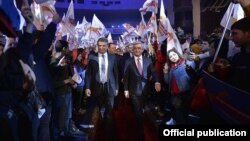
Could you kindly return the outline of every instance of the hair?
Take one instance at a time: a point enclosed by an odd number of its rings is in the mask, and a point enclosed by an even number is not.
[[[84,51],[84,49],[82,48],[78,48],[77,50],[78,54],[77,52],[78,55],[83,53]]]
[[[236,29],[243,31],[250,31],[250,20],[248,18],[245,18],[241,19],[233,24],[231,27],[231,30]]]
[[[103,42],[108,43],[108,39],[104,37],[99,38],[97,41],[97,45],[99,42]]]
[[[170,52],[174,52],[181,58],[179,59],[183,58],[181,54],[174,48],[173,48],[167,51],[167,59],[169,63],[172,63],[172,60],[171,62],[169,58],[169,54]]]
[[[108,46],[109,47],[112,45],[116,45],[116,44],[112,42],[113,43],[109,43]]]
[[[60,52],[63,51],[63,48],[68,48],[68,42],[63,40],[58,40],[56,44],[55,43],[55,48],[56,52]]]
[[[167,51],[167,44],[162,43],[160,47],[161,51],[161,53],[162,53],[164,57],[166,57]]]
[[[132,44],[133,46],[133,47],[138,44],[141,44],[142,49],[143,47],[143,46],[141,41],[137,41]]]

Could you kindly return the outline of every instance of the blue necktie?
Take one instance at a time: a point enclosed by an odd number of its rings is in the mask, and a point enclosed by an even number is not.
[[[105,67],[105,58],[104,54],[102,54],[102,58],[101,67],[101,82],[104,83],[106,82],[105,71],[106,70]]]

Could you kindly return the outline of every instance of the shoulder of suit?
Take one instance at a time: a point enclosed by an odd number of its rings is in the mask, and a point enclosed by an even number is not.
[[[116,55],[114,54],[107,53],[108,57],[112,58],[116,58]]]
[[[150,60],[152,59],[146,56],[142,56],[143,60]]]
[[[96,53],[92,53],[90,54],[89,55],[89,60],[92,60],[96,58],[97,56],[98,58],[98,54]]]

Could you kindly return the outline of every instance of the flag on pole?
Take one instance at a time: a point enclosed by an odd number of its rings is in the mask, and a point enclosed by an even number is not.
[[[51,23],[52,20],[54,15],[57,13],[55,7],[55,2],[57,1],[53,0],[50,0],[52,1],[47,1],[41,4],[35,4],[40,6],[36,6],[35,13],[39,14],[37,15],[40,16],[41,16],[41,21],[40,21],[42,25],[43,23],[45,29],[49,23]],[[39,20],[40,17],[38,17]]]
[[[30,7],[33,15],[34,16],[34,20],[38,20],[38,21],[41,25],[42,21],[41,13],[41,9],[40,5],[35,2],[33,2]]]
[[[60,32],[62,32],[62,36],[68,35],[66,34],[69,33],[71,34],[68,36],[73,36],[74,38],[75,34],[75,28],[74,23],[75,25],[74,9],[73,0],[71,0],[71,1],[68,8],[67,12],[65,16],[63,16],[62,21],[60,24],[61,24],[59,31]]]
[[[154,14],[153,12],[146,26],[146,31],[148,32],[157,33],[157,24],[155,12]]]
[[[111,33],[109,33],[107,39],[108,39],[108,43],[113,43],[113,39],[112,38]]]
[[[233,23],[243,18],[244,18],[244,11],[240,4],[234,4],[236,5],[233,7],[233,6],[234,3],[231,2],[227,10],[222,19],[220,23],[221,26],[226,27],[226,23],[228,18],[232,18],[229,21],[229,23],[227,27],[227,29],[229,29],[230,30]],[[232,7],[235,8],[233,10],[233,11],[231,15],[230,14],[230,10]]]
[[[157,14],[158,10],[158,0],[146,0],[143,5],[143,7],[138,10],[142,13],[145,14],[147,14],[145,13],[149,11],[154,13]]]
[[[132,25],[128,24],[130,23],[125,23],[123,24],[122,24],[124,28],[125,28],[128,33],[130,33],[136,30],[135,29]]]
[[[173,48],[174,48],[181,54],[183,54],[181,46],[179,41],[177,37],[173,28],[172,27],[168,18],[165,14],[165,10],[163,2],[163,0],[161,0],[160,15],[160,19],[158,27],[158,41],[161,42],[165,40],[166,38],[167,40],[167,51]]]
[[[54,0],[50,0],[41,4],[39,4],[41,7],[42,11],[50,11],[53,15],[57,13],[55,7],[55,5],[56,1]]]
[[[137,24],[136,31],[137,32],[139,36],[144,37],[145,33],[146,35],[146,29],[145,31],[146,26],[146,22],[145,22],[143,14],[141,12],[141,22],[139,24],[138,26]]]
[[[65,23],[70,25],[74,25],[75,21],[73,20],[75,20],[74,13],[74,7],[73,0],[71,0],[71,1],[66,14],[65,17]]]
[[[88,23],[90,23],[86,20],[85,15],[82,20],[82,23],[80,23],[84,25]]]
[[[22,15],[20,11],[17,7],[16,1],[14,0],[4,0],[0,1],[0,21],[0,26],[1,32],[7,35],[7,36],[16,37],[17,35],[15,31],[17,31],[22,30],[22,29],[25,24],[25,20]]]
[[[137,32],[139,36],[144,37],[144,36],[146,33],[145,29],[146,27],[145,22],[144,24],[142,20],[139,24],[138,26],[137,24],[136,31]]]
[[[81,39],[85,39],[94,40],[94,43],[99,37],[104,36],[108,33],[104,25],[98,18],[94,13],[92,20],[92,23],[90,27],[88,27],[86,35]]]
[[[99,33],[101,34],[99,35],[104,35],[108,32],[107,31],[104,25],[94,13],[91,26],[94,28],[97,28]]]

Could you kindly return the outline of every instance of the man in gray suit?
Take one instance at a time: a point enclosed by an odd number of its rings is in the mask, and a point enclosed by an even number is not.
[[[154,83],[155,90],[158,92],[161,90],[161,86],[159,82],[157,72],[156,72],[152,63],[151,59],[145,56],[142,56],[143,51],[143,47],[141,42],[136,42],[134,43],[133,44],[133,53],[134,57],[126,61],[126,68],[124,76],[124,89],[125,97],[127,98],[131,97],[132,102],[134,111],[136,115],[136,119],[139,132],[139,137],[138,141],[144,141],[144,133],[143,118],[143,114],[144,102],[147,95],[149,94],[152,82]]]
[[[114,130],[113,115],[113,110],[112,112],[114,101],[114,97],[117,96],[118,92],[118,74],[116,56],[107,52],[108,44],[108,40],[105,38],[99,38],[97,42],[98,49],[98,53],[94,53],[89,56],[89,61],[88,66],[86,72],[85,81],[86,87],[85,94],[92,100],[90,100],[92,104],[99,106],[102,116],[103,114],[105,120],[101,121],[104,122],[110,134],[109,136],[110,140],[114,140],[114,136],[113,132]]]

